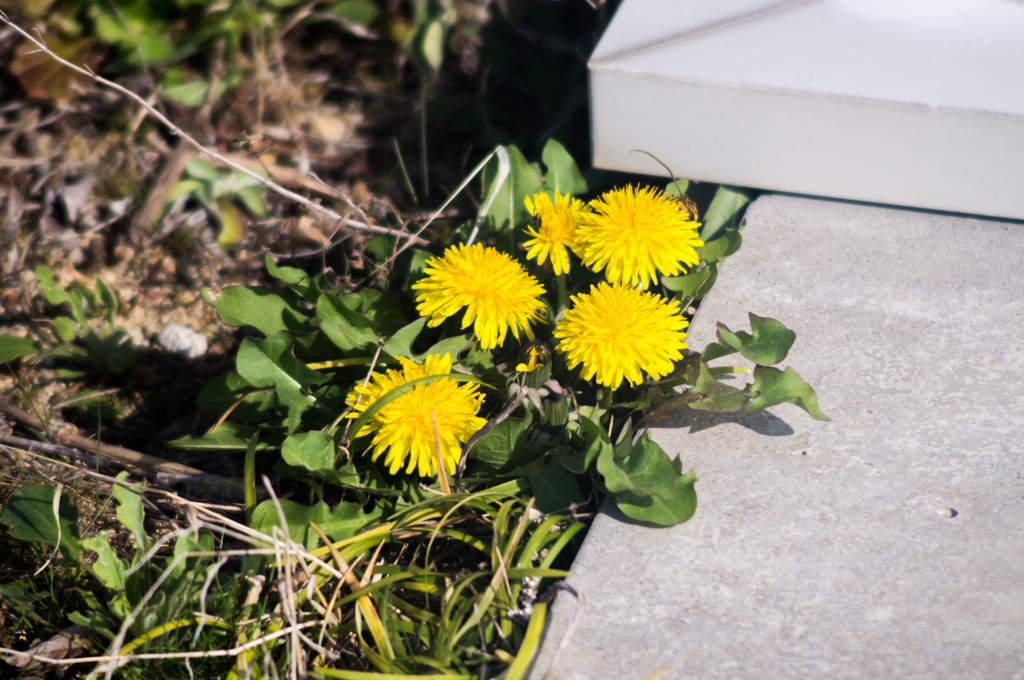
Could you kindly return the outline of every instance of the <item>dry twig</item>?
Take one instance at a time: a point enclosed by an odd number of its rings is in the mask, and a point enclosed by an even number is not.
[[[12,404],[0,400],[0,412],[35,430],[43,432],[52,432],[52,436],[60,445],[77,449],[124,464],[149,470],[164,476],[164,482],[170,476],[172,482],[186,482],[215,495],[234,501],[244,500],[244,482],[239,479],[231,479],[217,475],[205,473],[200,470],[115,445],[101,443],[81,435],[73,425],[66,424],[59,428],[42,421],[34,415]]]

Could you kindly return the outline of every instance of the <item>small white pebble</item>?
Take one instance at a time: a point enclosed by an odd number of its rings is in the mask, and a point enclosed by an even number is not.
[[[162,330],[157,339],[157,344],[166,351],[188,359],[195,359],[204,355],[208,348],[208,343],[205,337],[186,327],[179,325],[169,325]]]
[[[938,514],[943,517],[950,518],[956,517],[959,514],[958,511],[952,508],[942,508],[937,511]]]

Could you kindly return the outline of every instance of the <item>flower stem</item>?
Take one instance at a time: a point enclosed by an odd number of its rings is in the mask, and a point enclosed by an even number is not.
[[[567,289],[566,274],[563,274],[556,276],[557,296],[556,317],[568,307],[569,301]]]

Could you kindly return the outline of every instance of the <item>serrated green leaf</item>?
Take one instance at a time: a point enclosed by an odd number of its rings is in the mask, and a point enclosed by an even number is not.
[[[26,337],[19,337],[13,336],[8,333],[0,334],[0,363],[4,363],[9,362],[18,357],[32,354],[41,351],[42,347],[38,342]]]
[[[710,264],[718,263],[734,254],[738,251],[742,244],[742,236],[737,229],[727,229],[716,239],[696,249],[699,258]]]
[[[316,304],[321,293],[320,288],[312,278],[308,277],[304,271],[296,268],[277,266],[272,257],[268,254],[265,258],[265,265],[270,275],[286,284],[293,291],[312,304]]]
[[[693,486],[696,479],[693,472],[682,474],[680,461],[671,459],[645,432],[626,460],[616,463],[611,453],[605,452],[597,460],[598,471],[602,474],[607,489],[612,494],[623,513],[634,519],[664,526],[674,525],[688,520],[695,512],[697,499]]]
[[[311,332],[316,329],[308,324],[309,318],[289,305],[287,301],[266,288],[262,287],[228,286],[218,293],[209,288],[202,288],[203,298],[217,310],[220,317],[227,325],[235,327],[248,326],[258,330],[267,336],[283,331],[302,332]]]
[[[685,301],[703,297],[710,290],[717,278],[717,265],[712,264],[702,269],[694,271],[682,276],[668,277],[664,276],[660,279],[667,289],[681,294],[681,299]]]
[[[237,370],[240,376],[257,388],[273,387],[288,410],[288,434],[293,433],[298,427],[303,413],[316,404],[316,399],[309,391],[311,386],[324,383],[331,377],[312,370],[294,356],[291,337],[276,333],[263,340],[251,338],[244,339],[237,355]]]
[[[89,567],[89,571],[108,588],[119,592],[124,591],[125,587],[124,573],[129,566],[126,562],[118,558],[115,550],[110,546],[106,532],[101,533],[87,540],[80,542],[83,548],[92,550],[97,554],[97,558]]]
[[[379,340],[369,319],[365,316],[353,310],[337,297],[328,293],[320,294],[317,303],[317,316],[321,323],[320,328],[334,344],[343,350],[349,351],[363,348],[369,345],[375,345]]]
[[[783,402],[795,404],[810,414],[813,418],[823,421],[831,420],[820,410],[814,390],[791,368],[786,368],[784,372],[769,366],[757,366],[754,371],[755,382],[749,388],[753,396],[743,412],[747,414],[758,411]]]
[[[370,513],[364,512],[363,507],[350,503],[341,503],[333,511],[323,500],[312,507],[303,506],[288,500],[279,500],[286,521],[288,532],[291,538],[311,550],[317,546],[319,539],[315,531],[309,526],[311,522],[316,523],[321,530],[334,541],[344,540],[353,536],[364,528],[380,520],[384,511],[378,506]],[[273,500],[268,500],[259,504],[254,511],[251,527],[267,535],[272,535],[273,527],[281,525]]]
[[[752,199],[754,193],[750,190],[722,185],[718,189],[704,217],[704,224],[701,234],[701,240],[708,244],[721,236],[726,229],[735,229],[739,227],[745,209]]]
[[[562,194],[582,194],[587,192],[587,185],[579,170],[575,161],[561,143],[551,137],[546,144],[542,152],[542,160],[548,172],[541,178],[545,189],[556,190]]]
[[[312,471],[327,468],[332,468],[334,464],[334,442],[319,431],[309,432],[291,435],[284,442],[282,449],[282,458],[286,464],[307,469]]]
[[[734,411],[743,407],[748,403],[749,393],[745,390],[741,390],[722,383],[715,379],[705,362],[701,361],[698,364],[698,373],[694,386],[685,395],[686,401],[692,409],[722,412]]]
[[[748,313],[751,324],[752,334],[743,331],[731,332],[723,323],[718,323],[717,335],[721,346],[730,347],[740,352],[743,357],[760,365],[772,365],[784,360],[796,337],[795,333],[776,320],[766,317],[760,317],[752,313]]]

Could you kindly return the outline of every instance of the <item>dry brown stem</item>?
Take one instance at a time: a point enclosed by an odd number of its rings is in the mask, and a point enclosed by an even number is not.
[[[115,445],[101,443],[81,435],[75,427],[67,423],[58,428],[50,423],[45,423],[31,413],[12,404],[0,400],[0,412],[38,431],[51,432],[53,437],[60,445],[77,449],[121,463],[160,473],[174,481],[187,483],[205,491],[233,501],[244,501],[244,484],[242,480],[228,478],[206,473],[200,470]]]

